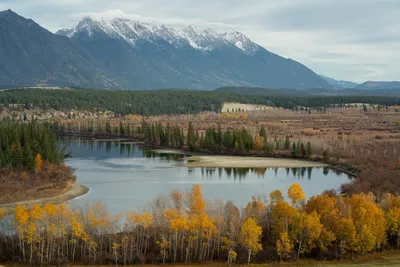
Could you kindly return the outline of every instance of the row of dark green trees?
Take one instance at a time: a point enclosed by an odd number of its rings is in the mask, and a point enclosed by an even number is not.
[[[220,126],[216,128],[209,128],[204,131],[198,131],[190,121],[186,131],[178,126],[172,126],[168,124],[164,126],[160,123],[153,124],[142,121],[141,125],[136,127],[128,122],[124,122],[121,120],[119,124],[113,126],[108,122],[102,123],[98,122],[80,123],[77,129],[76,125],[54,122],[53,129],[58,132],[64,132],[77,131],[83,133],[94,133],[120,136],[141,138],[145,143],[150,145],[186,149],[193,152],[199,151],[215,153],[246,154],[251,151],[259,151],[268,155],[272,155],[276,152],[285,150],[291,153],[291,157],[309,158],[312,154],[311,143],[292,142],[288,136],[282,139],[267,135],[265,128],[262,126],[257,134],[252,134],[246,128],[222,130]]]
[[[62,162],[64,157],[63,152],[59,149],[55,135],[49,124],[45,124],[33,122],[25,123],[20,123],[14,122],[8,119],[0,121],[0,167],[3,168],[25,170],[33,170],[35,167],[35,158],[39,154],[42,160],[52,163],[58,164]]]
[[[280,94],[281,90],[270,90],[267,95],[252,88],[248,88],[243,92],[255,94],[244,95],[242,91],[232,88],[226,91],[159,90],[143,91],[121,91],[99,90],[81,90],[77,89],[63,90],[31,89],[22,89],[6,90],[0,94],[0,105],[13,109],[34,108],[64,110],[75,109],[89,111],[112,111],[118,114],[135,114],[148,115],[171,114],[191,114],[206,111],[212,111],[219,112],[224,102],[237,102],[245,104],[256,104],[294,109],[305,107],[321,110],[333,104],[342,105],[353,103],[378,104],[384,106],[389,105],[400,105],[400,97],[378,96],[320,96],[308,95],[301,91],[292,91],[286,94]]]

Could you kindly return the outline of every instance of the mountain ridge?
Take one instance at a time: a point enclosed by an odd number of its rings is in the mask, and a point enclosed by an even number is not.
[[[212,29],[199,30],[192,25],[180,30],[164,25],[153,25],[121,18],[110,20],[95,20],[86,16],[73,29],[61,30],[54,34],[43,28],[32,20],[24,18],[10,10],[0,12],[0,84],[22,86],[48,85],[53,86],[76,86],[115,89],[132,89],[183,88],[209,90],[223,86],[241,86],[266,87],[275,89],[286,88],[300,89],[309,88],[333,88],[328,83],[303,64],[270,52],[252,41],[242,33],[233,30],[223,33],[219,33]]]
[[[400,81],[368,81],[366,82],[361,84],[356,87],[356,89],[400,89]]]
[[[223,33],[218,33],[212,29],[199,30],[194,26],[190,25],[182,29],[178,29],[164,25],[154,25],[122,18],[107,19],[95,19],[86,16],[75,28],[57,31],[57,33],[68,37],[91,52],[93,56],[101,62],[113,77],[117,76],[121,77],[121,70],[114,66],[118,65],[128,73],[134,73],[133,76],[123,75],[123,85],[128,87],[133,84],[138,88],[144,89],[172,87],[184,87],[194,89],[210,89],[222,86],[257,86],[277,89],[282,88],[331,88],[332,86],[304,65],[293,60],[284,58],[269,51],[255,43],[242,33],[233,30]],[[106,58],[100,50],[115,51]],[[125,57],[119,61],[123,52]],[[146,72],[146,68],[152,70]]]
[[[55,35],[42,27],[30,19],[27,19],[10,10],[0,12],[0,83],[6,85],[22,86],[33,85],[72,85],[95,86],[102,86],[106,88],[118,87],[117,83],[111,79],[107,78],[101,71],[93,58],[84,50],[67,38]]]
[[[336,89],[349,89],[354,88],[360,84],[354,82],[342,80],[337,80],[330,77],[329,77],[319,74],[319,76],[325,80],[330,84]]]

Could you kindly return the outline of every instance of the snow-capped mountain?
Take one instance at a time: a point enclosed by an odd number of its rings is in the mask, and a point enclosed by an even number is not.
[[[241,33],[233,30],[231,30],[223,34],[223,36],[226,40],[240,49],[245,52],[251,54],[253,54],[260,50],[260,47],[255,43],[251,41],[248,37]]]
[[[98,59],[110,75],[125,86],[143,89],[173,87],[207,89],[228,85],[239,86],[256,86],[274,88],[332,88],[328,83],[306,67],[295,61],[283,58],[268,51],[252,41],[245,34],[232,30],[227,32],[219,33],[212,29],[199,30],[194,25],[179,29],[163,25],[153,25],[146,23],[119,18],[109,20],[85,17],[74,29],[60,30],[57,34],[69,37],[79,45],[87,49],[94,57]]]
[[[223,86],[265,87],[274,89],[283,88],[332,88],[328,83],[305,66],[293,60],[284,58],[270,52],[253,42],[243,34],[233,30],[223,33],[210,29],[201,30],[191,26],[179,29],[163,25],[156,25],[120,18],[110,20],[85,17],[72,29],[61,30],[54,34],[41,27],[32,20],[23,18],[11,11],[0,12],[0,85],[35,85],[39,84],[66,85],[116,89],[148,89],[165,88],[212,89]]]
[[[248,37],[241,33],[233,30],[223,33],[218,33],[212,29],[206,29],[202,31],[191,25],[182,29],[177,29],[164,25],[158,26],[120,18],[109,20],[104,19],[96,20],[86,16],[74,29],[62,29],[55,34],[66,36],[72,39],[76,34],[85,33],[90,37],[95,33],[105,33],[111,37],[116,38],[120,38],[125,40],[134,46],[137,41],[144,40],[151,42],[158,42],[161,38],[177,48],[188,45],[197,50],[206,52],[226,46],[234,46],[243,51],[250,54],[259,51],[259,46],[250,40]]]

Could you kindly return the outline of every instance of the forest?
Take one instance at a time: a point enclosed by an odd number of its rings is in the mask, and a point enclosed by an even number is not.
[[[63,152],[59,148],[56,141],[56,137],[49,124],[35,123],[17,123],[7,119],[0,122],[0,167],[3,168],[23,170],[30,171],[34,169],[38,162],[43,160],[55,164],[59,164],[63,162],[64,157]]]
[[[168,123],[165,127],[160,123],[154,124],[148,123],[143,120],[140,126],[136,127],[128,122],[124,122],[120,121],[119,125],[112,126],[109,121],[104,123],[91,121],[86,124],[81,122],[77,130],[77,125],[61,123],[57,121],[51,124],[53,130],[60,133],[77,132],[82,133],[112,135],[122,137],[133,137],[138,140],[143,140],[147,145],[185,149],[192,152],[200,152],[239,155],[246,155],[258,153],[258,155],[269,156],[279,153],[285,153],[295,158],[310,158],[312,155],[312,147],[310,142],[305,143],[298,141],[293,141],[287,136],[283,139],[267,136],[266,128],[262,127],[256,135],[251,134],[244,126],[240,129],[223,131],[221,127],[215,128],[209,128],[201,132],[195,129],[190,121],[186,131],[178,126],[170,126]]]
[[[47,193],[46,187],[65,187],[65,183],[73,179],[72,170],[64,165],[64,151],[58,147],[55,134],[48,123],[38,123],[34,122],[20,123],[14,122],[8,119],[5,119],[0,122],[0,185],[0,204],[15,201],[19,201],[31,197],[37,197]],[[34,188],[41,188],[42,193],[34,192]]]
[[[209,111],[220,112],[223,103],[228,102],[239,102],[245,104],[257,104],[276,107],[282,107],[286,109],[296,109],[300,107],[320,108],[327,107],[333,104],[341,105],[352,103],[378,104],[383,106],[394,105],[400,105],[400,98],[380,96],[319,96],[277,95],[273,94],[261,96],[259,95],[244,95],[229,93],[206,91],[174,90],[128,91],[118,91],[79,89],[57,89],[59,90],[26,88],[22,89],[4,90],[0,95],[0,102],[4,107],[17,109],[21,107],[28,109],[33,108],[63,110],[61,109],[96,110],[109,110],[121,115],[128,114],[138,114],[146,116],[150,115],[171,114],[192,114],[204,111]]]
[[[203,199],[200,185],[195,185],[186,192],[174,190],[167,196],[160,196],[155,199],[149,209],[141,211],[129,211],[122,217],[109,213],[105,205],[101,203],[92,203],[84,210],[72,210],[69,206],[48,204],[42,207],[36,205],[30,209],[21,206],[15,207],[14,216],[0,219],[0,260],[20,261],[30,266],[47,264],[56,265],[65,265],[78,262],[83,264],[94,265],[108,264],[112,265],[176,263],[200,263],[225,260],[228,264],[239,263],[294,260],[302,257],[328,260],[353,258],[374,251],[391,250],[400,246],[400,198],[387,193],[378,204],[373,194],[355,194],[349,197],[325,193],[311,197],[307,202],[299,184],[292,184],[286,192],[274,191],[267,197],[254,197],[242,211],[230,202],[217,201],[210,202]]]

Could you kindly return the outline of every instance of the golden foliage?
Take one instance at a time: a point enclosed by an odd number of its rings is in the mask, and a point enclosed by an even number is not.
[[[252,218],[247,218],[249,219],[245,220],[241,226],[239,239],[242,246],[249,250],[253,255],[258,254],[256,253],[262,249],[262,244],[261,246],[260,240],[262,232],[262,227],[258,226],[256,220]]]
[[[0,220],[2,220],[5,215],[5,209],[4,208],[0,208]]]
[[[292,250],[292,246],[287,232],[285,231],[281,233],[280,234],[278,241],[277,239],[276,246],[276,250],[282,261],[282,258],[289,258]]]
[[[88,205],[85,212],[72,210],[66,205],[47,204],[42,207],[36,205],[29,210],[22,206],[17,206],[14,212],[15,242],[10,242],[21,255],[23,261],[31,263],[56,259],[58,251],[74,262],[74,256],[81,255],[75,261],[89,258],[94,261],[102,253],[112,254],[116,264],[132,264],[135,254],[146,256],[155,251],[161,262],[173,262],[182,260],[203,262],[209,255],[211,259],[218,257],[206,254],[222,250],[229,265],[238,258],[243,259],[241,247],[247,250],[248,261],[262,249],[261,238],[267,246],[274,245],[281,260],[288,258],[293,254],[302,255],[311,255],[316,251],[337,253],[342,257],[349,255],[362,255],[371,251],[383,248],[389,243],[394,247],[400,247],[400,198],[389,194],[385,195],[377,206],[374,194],[356,194],[350,197],[321,195],[312,197],[305,205],[299,205],[305,198],[299,185],[292,185],[288,191],[291,202],[285,201],[280,190],[271,192],[269,206],[255,197],[241,212],[230,202],[205,205],[200,186],[194,185],[188,196],[176,191],[170,198],[164,209],[160,208],[145,212],[127,212],[122,229],[118,216],[111,215],[104,204],[98,203]],[[4,214],[4,210],[0,210],[0,221]]]
[[[37,154],[35,157],[35,166],[36,170],[41,170],[42,168],[42,163],[43,165],[42,159],[40,154]]]
[[[299,184],[297,183],[293,183],[288,189],[288,196],[291,200],[293,205],[295,205],[302,201],[306,200],[305,199],[304,193],[301,188]]]

